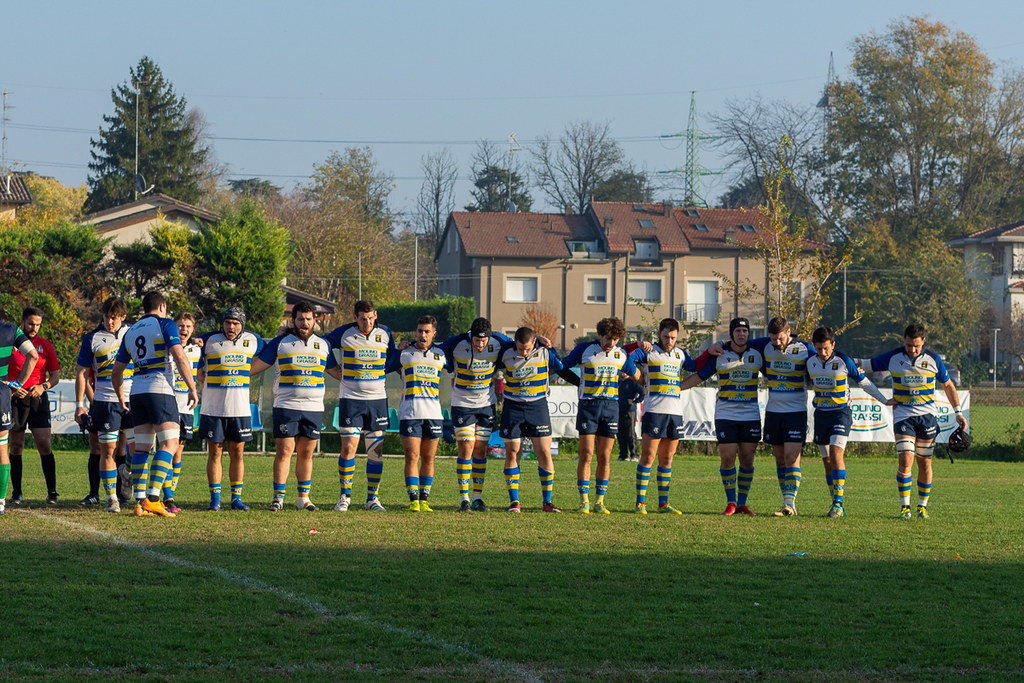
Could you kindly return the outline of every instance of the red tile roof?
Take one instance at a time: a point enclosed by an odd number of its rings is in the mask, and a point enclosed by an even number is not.
[[[30,204],[32,200],[30,193],[22,178],[17,175],[11,174],[4,176],[0,176],[0,204],[13,205],[19,205]]]
[[[1001,226],[987,228],[953,240],[948,243],[952,246],[961,246],[967,243],[984,242],[993,241],[1001,237],[1018,238],[1024,238],[1024,221]]]
[[[470,257],[485,257],[489,256],[537,258],[565,258],[571,255],[565,239],[596,240],[597,236],[584,215],[570,215],[546,213],[451,212],[447,229],[456,228],[466,254]]]
[[[690,251],[690,245],[674,215],[670,204],[667,211],[664,204],[640,204],[617,202],[595,202],[591,204],[589,215],[592,221],[602,227],[607,237],[610,252],[635,252],[634,240],[639,239],[646,240],[653,239],[658,241],[660,253],[686,253]],[[608,218],[612,218],[610,230],[608,228]]]

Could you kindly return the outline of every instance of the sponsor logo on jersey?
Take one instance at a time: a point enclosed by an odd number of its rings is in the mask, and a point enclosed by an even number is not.
[[[426,365],[416,365],[414,368],[415,375],[422,377],[436,378],[439,374],[438,369],[432,366]]]
[[[814,378],[814,383],[815,387],[826,389],[833,388],[835,387],[835,382],[833,378],[829,377],[823,377],[819,376]]]
[[[319,359],[315,356],[311,355],[296,355],[294,358],[294,363],[302,365],[316,365],[319,363]]]
[[[491,368],[493,364],[489,361],[483,360],[473,360],[469,366],[471,370],[477,371],[481,371],[486,370]]]
[[[243,365],[246,361],[246,355],[239,353],[230,353],[222,355],[221,359],[221,365]]]
[[[530,366],[526,366],[512,370],[511,374],[516,379],[522,380],[537,375],[536,368]]]
[[[250,344],[250,342],[247,338],[246,340],[243,340],[243,347],[247,348]]]
[[[374,349],[367,349],[361,348],[359,349],[355,349],[355,357],[360,359],[369,360],[377,360],[380,358],[380,354],[378,350]]]
[[[320,343],[318,342],[314,342],[314,349],[320,349]]]
[[[916,375],[906,374],[901,379],[901,383],[905,386],[922,386],[927,383],[927,379],[922,375]]]
[[[378,335],[375,335],[375,342],[379,342],[378,343],[382,342],[382,338],[380,334],[376,334]]]
[[[750,370],[741,369],[730,371],[729,376],[730,381],[739,382],[748,381],[752,378],[753,374]]]

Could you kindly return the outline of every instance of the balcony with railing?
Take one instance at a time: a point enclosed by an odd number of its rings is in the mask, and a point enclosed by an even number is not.
[[[720,303],[694,303],[680,304],[676,306],[676,317],[680,322],[687,323],[705,323],[710,324],[714,323],[719,316],[721,309]]]

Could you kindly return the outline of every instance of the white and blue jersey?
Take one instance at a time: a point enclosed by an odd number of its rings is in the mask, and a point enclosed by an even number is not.
[[[806,341],[793,337],[784,349],[777,349],[768,337],[750,340],[749,346],[761,352],[764,359],[763,373],[765,377],[768,394],[766,412],[777,413],[794,413],[807,411],[807,394],[805,381],[807,360],[816,354],[814,347]]]
[[[337,366],[341,368],[342,377],[339,384],[339,398],[346,399],[378,400],[387,398],[385,376],[389,357],[397,357],[397,352],[391,331],[385,326],[377,325],[366,335],[362,334],[355,322],[337,327],[324,337],[331,345],[335,352]]]
[[[204,344],[200,367],[205,371],[205,380],[200,411],[202,415],[218,417],[251,417],[249,396],[250,376],[252,361],[264,347],[261,337],[245,330],[235,339],[230,339],[220,331],[203,335]]]
[[[176,362],[170,365],[174,375],[174,391],[179,413],[191,415],[193,410],[188,406],[188,387],[178,369]],[[182,348],[191,366],[191,370],[193,382],[196,383],[197,372],[202,352],[201,348],[190,339],[189,343],[183,345]]]
[[[119,399],[113,390],[111,383],[112,370],[122,340],[129,327],[123,323],[116,333],[111,333],[101,324],[93,331],[84,335],[77,359],[77,365],[92,369],[94,378],[94,392],[93,401],[118,403]],[[130,395],[134,365],[130,363],[123,373],[123,390],[126,396]]]
[[[514,341],[502,344],[502,349],[498,359],[498,365],[505,370],[505,384],[504,399],[522,402],[546,401],[549,391],[549,374],[563,369],[563,365],[554,350],[538,346],[526,357],[519,355]]]
[[[126,365],[130,362],[134,363],[133,382],[130,391],[132,395],[155,394],[174,397],[174,373],[171,367],[174,361],[171,348],[181,345],[177,326],[172,320],[148,313],[131,326],[123,337],[115,360]]]
[[[893,410],[894,423],[911,417],[929,415],[938,415],[934,399],[936,386],[944,384],[950,380],[948,372],[941,358],[934,352],[929,349],[923,349],[919,355],[912,359],[908,356],[903,348],[898,348],[886,353],[861,361],[870,371],[888,371],[893,377],[893,395],[897,402]]]
[[[715,412],[715,420],[746,421],[760,421],[757,391],[760,371],[763,364],[763,355],[755,349],[748,347],[740,353],[733,350],[730,342],[724,346],[722,355],[712,358],[698,373],[703,381],[716,374],[719,384]]]
[[[642,348],[638,348],[631,353],[630,358],[634,365],[643,367],[646,379],[646,394],[644,402],[644,413],[682,415],[682,403],[680,385],[684,370],[688,372],[696,371],[696,362],[683,350],[676,348],[667,351],[662,349],[659,344],[654,344],[651,352],[645,352]]]
[[[495,404],[496,398],[493,385],[493,381],[502,344],[512,342],[511,338],[493,331],[483,351],[476,351],[469,333],[454,336],[439,345],[449,360],[448,368],[454,375],[454,380],[451,397],[451,406],[463,408],[486,408]]]
[[[403,382],[403,393],[399,408],[399,420],[443,420],[439,395],[441,371],[447,368],[447,360],[444,352],[439,346],[432,346],[425,350],[418,349],[415,344],[401,351],[399,356],[400,370]]]
[[[605,352],[597,341],[589,341],[578,344],[562,361],[564,369],[579,365],[582,369],[579,395],[581,400],[598,399],[617,400],[619,379],[620,374],[635,375],[637,370],[628,353],[616,346]]]
[[[815,410],[822,411],[841,410],[850,406],[850,384],[856,383],[878,401],[883,403],[887,400],[863,374],[852,359],[844,353],[834,350],[831,356],[823,362],[816,354],[807,361],[807,373],[814,388],[813,403]]]
[[[275,367],[274,397],[273,407],[303,411],[324,412],[325,372],[330,351],[330,343],[315,334],[304,340],[292,333],[275,337],[264,345],[258,356],[264,363]]]

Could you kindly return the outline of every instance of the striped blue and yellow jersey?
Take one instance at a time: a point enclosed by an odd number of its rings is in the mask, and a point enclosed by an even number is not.
[[[772,345],[770,338],[764,337],[748,341],[749,346],[761,352],[764,359],[763,371],[768,391],[767,412],[779,413],[806,412],[807,408],[806,373],[806,366],[808,359],[816,354],[814,347],[806,341],[795,337],[781,350]]]
[[[503,344],[498,361],[499,367],[504,370],[505,380],[504,398],[522,402],[546,400],[549,392],[549,374],[563,369],[563,365],[555,352],[551,349],[536,346],[530,354],[524,357],[519,355],[514,342]]]
[[[732,343],[725,343],[723,353],[719,356],[710,358],[708,363],[699,370],[699,376],[705,380],[716,374],[719,385],[716,404],[716,419],[743,421],[760,420],[757,391],[760,371],[763,364],[763,355],[758,351],[749,347],[738,353],[732,349]]]
[[[578,344],[562,361],[564,369],[580,364],[582,370],[579,390],[580,400],[598,399],[617,400],[619,379],[620,374],[634,375],[637,371],[635,366],[628,353],[619,347],[613,347],[606,352],[597,341],[589,341]]]
[[[251,415],[249,397],[250,375],[252,361],[264,347],[261,337],[245,330],[235,339],[228,339],[221,330],[201,336],[204,343],[200,367],[205,373],[200,414],[221,417],[242,417]]]
[[[331,351],[329,342],[314,334],[304,341],[293,333],[277,336],[265,345],[259,354],[259,359],[268,365],[275,367],[274,397],[274,408],[319,412],[324,411],[325,383],[325,372]]]
[[[112,371],[122,339],[130,327],[123,324],[112,334],[101,324],[94,330],[84,335],[77,359],[77,366],[92,369],[94,378],[94,392],[93,401],[118,403],[118,399],[111,384]],[[123,394],[126,398],[130,395],[134,365],[130,363],[124,372]]]
[[[684,371],[692,372],[696,370],[696,363],[685,350],[674,348],[668,351],[663,350],[658,344],[654,344],[651,352],[645,352],[641,347],[634,350],[630,357],[634,364],[644,370],[646,381],[646,397],[644,403],[644,412],[663,414],[682,415],[682,402],[680,384]]]
[[[360,332],[357,324],[353,322],[334,329],[324,337],[331,345],[337,365],[341,368],[342,378],[339,384],[339,397],[368,400],[386,399],[385,373],[389,371],[388,362],[389,358],[397,358],[398,354],[391,331],[387,327],[377,324],[366,336]]]
[[[494,404],[496,400],[493,384],[498,358],[503,344],[512,341],[509,337],[493,331],[483,351],[477,352],[468,333],[457,335],[440,344],[448,359],[448,370],[454,374],[454,380],[451,397],[452,407],[485,408]]]
[[[147,314],[134,323],[123,336],[117,355],[116,360],[126,365],[130,362],[134,363],[133,382],[131,388],[131,395],[151,394],[174,396],[174,373],[171,368],[173,357],[170,349],[180,344],[177,325],[170,319],[151,314]]]
[[[937,411],[934,398],[937,385],[945,384],[950,379],[947,369],[938,354],[929,349],[923,349],[922,353],[912,359],[906,353],[904,348],[898,348],[891,351],[862,361],[866,369],[873,371],[888,371],[893,377],[893,395],[897,402],[893,410],[893,419],[897,422],[913,416],[926,415],[935,415]]]
[[[403,382],[403,391],[399,409],[399,419],[404,420],[442,420],[442,413],[439,395],[441,370],[446,369],[448,363],[444,352],[439,346],[432,346],[423,351],[414,344],[399,352],[400,370]]]
[[[178,369],[176,363],[171,363],[171,368],[174,375],[174,392],[179,412],[184,414],[192,412],[188,405],[188,387]],[[197,373],[202,351],[200,347],[191,340],[182,346],[183,351],[188,359],[191,367],[193,383],[196,381]]]
[[[866,378],[851,358],[843,353],[834,350],[831,357],[823,361],[816,355],[807,361],[807,373],[814,388],[813,406],[817,410],[836,410],[844,408],[849,405],[851,383],[861,384]]]

